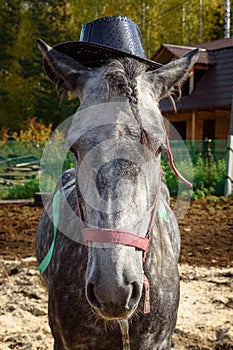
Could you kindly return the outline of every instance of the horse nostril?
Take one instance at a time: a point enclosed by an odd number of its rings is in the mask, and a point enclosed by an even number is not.
[[[131,309],[135,307],[135,305],[137,305],[140,299],[141,293],[141,289],[139,283],[135,282],[132,282],[131,285],[131,292],[130,296],[128,300],[127,307]]]
[[[95,285],[93,283],[89,282],[86,287],[86,296],[88,301],[92,306],[96,308],[100,308],[101,305],[100,305],[99,301],[98,301],[94,291],[94,287]]]

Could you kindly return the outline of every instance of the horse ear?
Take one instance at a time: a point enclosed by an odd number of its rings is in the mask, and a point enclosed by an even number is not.
[[[193,50],[183,57],[174,61],[173,61],[154,71],[146,72],[146,77],[150,82],[153,86],[153,88],[156,98],[158,101],[172,94],[173,91],[180,87],[187,77],[192,67],[196,61],[198,57],[201,50],[197,49]]]
[[[52,48],[48,45],[42,40],[38,38],[37,43],[38,47],[42,53],[47,66],[49,70],[49,74],[46,72],[48,76],[52,81],[56,83],[58,90],[62,89],[73,92],[78,91],[82,89],[86,81],[89,77],[91,73],[91,68],[86,67],[82,65],[78,62],[69,56],[57,50]]]

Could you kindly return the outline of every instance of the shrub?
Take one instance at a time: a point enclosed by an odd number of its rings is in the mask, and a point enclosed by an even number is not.
[[[28,141],[32,142],[37,141],[47,141],[52,132],[52,123],[47,126],[42,123],[37,121],[36,118],[30,118],[25,121],[25,125],[24,129],[23,129],[18,132],[9,132],[9,130],[3,127],[0,131],[0,140],[3,141],[13,140],[20,141]]]
[[[193,163],[193,188],[192,199],[199,199],[203,198],[207,195],[213,194],[219,196],[223,195],[224,191],[224,187],[226,170],[226,160],[224,159],[218,160],[215,162],[212,160],[209,165],[199,154],[195,163]],[[162,162],[163,171],[164,179],[167,185],[172,196],[176,196],[178,189],[178,179],[174,174],[170,166]],[[185,174],[182,172],[182,168],[185,169],[185,162],[175,164],[183,175],[189,178],[190,174],[189,173]],[[184,197],[186,194],[184,191]]]

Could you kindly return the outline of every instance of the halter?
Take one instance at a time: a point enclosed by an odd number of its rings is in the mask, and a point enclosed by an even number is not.
[[[148,250],[153,226],[157,212],[161,194],[162,174],[162,167],[160,167],[160,172],[159,177],[158,188],[151,217],[149,226],[145,237],[140,237],[133,233],[118,229],[92,228],[85,228],[83,222],[82,217],[82,213],[78,197],[77,198],[77,210],[79,215],[83,240],[86,242],[102,242],[121,244],[134,247],[143,251],[143,262],[145,262],[146,254]],[[75,179],[73,179],[63,187],[56,192],[53,198],[53,217],[54,235],[52,243],[48,252],[40,264],[37,268],[42,274],[46,270],[52,258],[57,236],[59,223],[60,199],[60,193],[71,187],[75,186]],[[191,188],[192,184],[181,175],[175,166],[165,126],[163,123],[167,148],[166,150],[171,168],[176,176],[189,187]],[[130,350],[128,323],[128,320],[118,320],[122,336],[123,350]],[[150,312],[150,298],[149,281],[144,273],[143,287],[144,285],[144,313],[146,314]]]
[[[160,166],[158,189],[155,200],[149,226],[145,237],[140,237],[133,233],[118,229],[114,229],[96,228],[88,228],[84,227],[82,217],[82,213],[79,201],[77,196],[77,207],[80,219],[82,235],[84,242],[92,242],[109,243],[120,244],[134,247],[143,251],[143,263],[146,258],[146,254],[148,250],[151,236],[151,233],[156,215],[159,203],[161,191],[162,175],[162,169]],[[150,313],[150,304],[149,281],[144,273],[144,278],[143,283],[145,295],[144,300],[144,313]]]

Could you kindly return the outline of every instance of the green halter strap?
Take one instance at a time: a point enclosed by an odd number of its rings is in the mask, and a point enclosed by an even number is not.
[[[42,274],[46,270],[52,258],[53,253],[57,236],[59,223],[60,203],[60,193],[65,190],[75,185],[75,179],[74,179],[69,182],[63,187],[56,192],[53,198],[53,220],[54,232],[53,239],[52,243],[48,252],[40,264],[35,270],[39,270]]]

